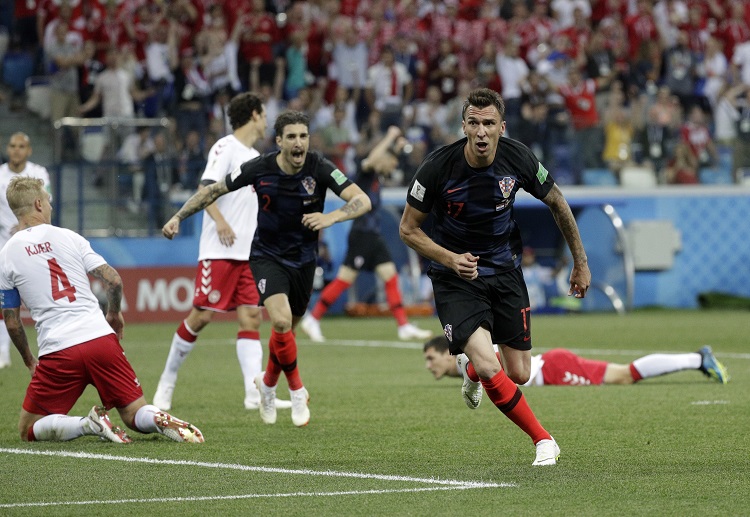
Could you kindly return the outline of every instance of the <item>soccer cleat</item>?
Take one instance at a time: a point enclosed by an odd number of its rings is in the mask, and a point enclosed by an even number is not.
[[[246,390],[246,395],[244,401],[244,405],[245,409],[250,410],[257,410],[260,404],[260,394],[258,388],[253,386]]]
[[[403,325],[399,326],[398,331],[398,336],[400,340],[423,340],[432,337],[433,333],[428,330],[422,329],[412,324],[408,323]]]
[[[475,382],[470,379],[467,370],[469,360],[466,354],[461,353],[456,358],[457,367],[463,378],[463,382],[461,390],[463,400],[470,409],[477,409],[482,401],[482,387],[481,382]]]
[[[87,417],[88,428],[96,435],[104,439],[116,443],[132,443],[131,438],[119,427],[113,426],[109,418],[106,408],[99,406],[93,406]]]
[[[250,389],[246,391],[246,395],[244,402],[245,409],[250,410],[257,410],[260,406],[260,394],[258,389],[253,385]],[[282,399],[276,398],[275,403],[277,409],[287,409],[291,408],[291,401]]]
[[[730,377],[725,366],[715,358],[712,349],[709,345],[705,345],[698,350],[698,352],[701,356],[702,360],[701,361],[700,371],[710,378],[711,378],[722,384],[729,383]]]
[[[306,389],[303,387],[297,390],[290,390],[290,396],[292,405],[291,416],[293,424],[298,427],[306,426],[309,422],[310,418],[310,412],[308,407],[309,395]]]
[[[192,443],[204,443],[204,438],[200,430],[191,424],[175,417],[168,413],[162,411],[157,413],[154,418],[158,429],[161,434],[177,442]]]
[[[301,328],[313,342],[324,342],[325,339],[321,331],[319,321],[313,317],[309,314],[302,319],[300,324]]]
[[[255,384],[260,393],[259,413],[263,422],[267,424],[275,424],[277,418],[276,405],[276,392],[275,387],[269,387],[264,384],[263,380],[264,372],[262,372],[255,377]]]
[[[556,465],[558,459],[560,455],[560,448],[552,437],[551,439],[543,439],[536,443],[536,456],[535,460],[532,464],[532,466],[539,466]]]
[[[163,411],[167,411],[171,409],[172,400],[175,384],[166,382],[160,379],[157,389],[152,401],[152,404]]]

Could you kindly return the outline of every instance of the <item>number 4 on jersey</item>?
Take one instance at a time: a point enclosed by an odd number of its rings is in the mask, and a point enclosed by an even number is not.
[[[50,271],[52,298],[56,301],[67,297],[68,301],[72,303],[76,299],[75,295],[76,291],[75,287],[71,285],[66,275],[54,258],[48,260],[48,263]]]

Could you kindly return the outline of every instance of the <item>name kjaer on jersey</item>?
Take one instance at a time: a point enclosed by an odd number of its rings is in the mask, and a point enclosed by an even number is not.
[[[26,246],[25,248],[27,255],[32,256],[40,253],[51,252],[52,250],[50,242],[46,242],[42,244],[36,244],[32,246]]]

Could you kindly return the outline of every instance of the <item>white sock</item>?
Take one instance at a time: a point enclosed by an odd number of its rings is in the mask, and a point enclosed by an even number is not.
[[[52,414],[44,417],[37,421],[33,425],[33,432],[36,441],[67,441],[75,439],[85,435],[95,435],[88,425],[88,419],[84,417],[61,415],[63,414]]]
[[[702,359],[700,353],[686,353],[682,354],[652,354],[639,358],[632,362],[633,367],[638,371],[642,378],[648,378],[684,370],[693,369],[699,369],[702,363]]]
[[[175,333],[173,337],[165,367],[160,379],[166,382],[175,383],[178,375],[178,371],[195,345],[196,341],[190,342],[185,340]],[[189,332],[197,337],[197,333],[193,332],[185,322],[185,327]]]
[[[256,339],[238,338],[236,344],[237,355],[240,365],[244,380],[245,391],[255,390],[254,378],[262,371],[262,363],[263,351],[260,341]]]
[[[157,413],[162,412],[156,406],[147,404],[138,409],[135,415],[134,422],[135,427],[140,431],[147,434],[152,433],[159,432],[159,428],[155,422],[155,417]]]
[[[0,320],[0,362],[5,362],[9,363],[11,359],[10,354],[11,344],[11,340],[10,336],[7,331],[6,325],[4,320]]]

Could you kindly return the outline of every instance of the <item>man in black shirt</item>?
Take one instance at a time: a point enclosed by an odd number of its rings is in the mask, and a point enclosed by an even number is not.
[[[164,236],[171,239],[178,233],[181,221],[207,206],[226,193],[248,186],[256,191],[259,203],[258,224],[250,253],[250,266],[259,291],[261,304],[265,306],[271,320],[272,332],[269,342],[269,359],[266,371],[258,376],[255,381],[261,393],[260,416],[265,423],[272,424],[276,422],[275,389],[282,370],[288,381],[292,403],[292,420],[295,426],[304,426],[309,422],[308,393],[302,384],[297,365],[297,347],[293,330],[304,314],[311,295],[315,268],[319,231],[335,223],[359,217],[371,209],[369,197],[332,163],[317,152],[309,150],[309,118],[302,113],[290,111],[280,114],[275,123],[276,143],[281,150],[260,156],[243,164],[220,181],[198,191],[183,206],[163,227]],[[329,188],[347,203],[329,213],[323,213],[326,192]]]
[[[463,107],[463,130],[468,137],[436,150],[423,160],[408,189],[407,202],[400,225],[400,234],[405,243],[431,261],[428,273],[432,281],[437,311],[453,355],[464,353],[473,364],[482,384],[473,381],[465,374],[462,389],[465,402],[474,409],[480,403],[482,386],[495,406],[531,437],[536,447],[535,465],[555,465],[560,452],[558,445],[536,418],[516,384],[526,384],[530,375],[531,346],[529,297],[521,270],[522,243],[519,229],[513,218],[513,206],[516,192],[522,188],[548,205],[571,251],[573,260],[569,294],[584,297],[591,280],[586,256],[575,220],[568,204],[549,173],[528,148],[517,141],[501,137],[505,129],[503,100],[496,92],[483,88],[470,93]],[[433,216],[432,239],[420,227],[431,212]],[[498,361],[492,343],[499,343],[503,362]]]
[[[381,234],[380,208],[381,204],[381,176],[388,177],[398,164],[398,155],[407,141],[397,126],[390,126],[385,135],[362,161],[354,181],[370,197],[372,209],[369,213],[355,220],[349,233],[346,257],[339,269],[336,278],[324,288],[318,301],[308,315],[302,320],[300,327],[313,341],[320,342],[324,341],[319,322],[328,309],[355,281],[361,271],[374,272],[383,282],[388,305],[398,325],[398,337],[403,340],[425,340],[433,333],[409,323],[402,301],[397,269],[387,245]]]

